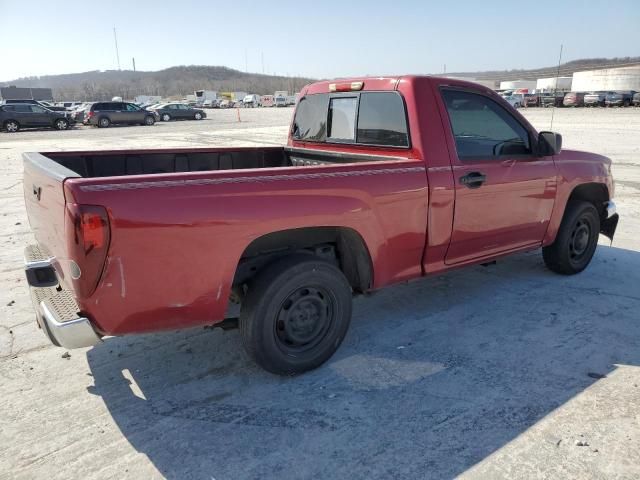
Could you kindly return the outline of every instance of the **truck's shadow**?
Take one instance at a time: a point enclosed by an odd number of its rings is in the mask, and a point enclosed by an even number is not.
[[[123,434],[136,449],[146,455],[166,478],[446,478],[458,475],[504,445],[583,390],[614,369],[613,363],[638,365],[639,311],[640,253],[602,246],[589,269],[576,277],[561,277],[545,271],[538,253],[517,256],[489,268],[478,267],[387,289],[371,297],[357,299],[351,331],[341,349],[326,366],[297,378],[281,378],[262,372],[244,356],[237,332],[194,330],[180,333],[112,339],[87,353],[95,383],[90,392],[101,396]]]

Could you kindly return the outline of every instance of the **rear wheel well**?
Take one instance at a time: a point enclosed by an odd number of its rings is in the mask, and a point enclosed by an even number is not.
[[[274,232],[261,236],[250,243],[243,253],[236,269],[233,284],[234,293],[241,296],[245,285],[260,271],[274,261],[289,255],[302,253],[317,256],[334,264],[342,270],[354,291],[362,293],[371,287],[373,279],[373,272],[371,259],[363,238],[354,230],[346,227],[308,227]]]
[[[607,214],[606,211],[606,207],[605,203],[610,199],[608,189],[606,185],[599,183],[585,183],[587,184],[582,184],[575,187],[570,196],[567,203],[574,201],[584,201],[592,203],[594,205],[600,216],[601,220],[605,219]]]

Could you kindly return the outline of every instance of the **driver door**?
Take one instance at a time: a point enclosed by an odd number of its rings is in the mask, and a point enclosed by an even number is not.
[[[540,245],[545,234],[555,200],[556,184],[556,171],[552,156],[540,157],[533,154],[533,135],[508,109],[489,96],[476,90],[456,88],[441,88],[445,116],[450,122],[452,134],[450,149],[451,162],[455,183],[455,207],[452,234],[445,261],[448,265],[490,257],[503,253]]]

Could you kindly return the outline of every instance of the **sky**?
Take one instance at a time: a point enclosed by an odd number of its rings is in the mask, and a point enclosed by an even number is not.
[[[138,70],[157,70],[176,65],[220,65],[250,72],[318,78],[365,75],[454,72],[544,67],[557,64],[560,43],[564,45],[563,62],[582,58],[640,56],[640,11],[637,0],[501,2],[456,0],[443,1],[377,0],[272,1],[120,0],[105,2],[66,0],[62,2],[38,0],[0,0],[0,82],[23,77],[118,68],[113,31],[116,27],[121,69],[131,69],[133,56]]]

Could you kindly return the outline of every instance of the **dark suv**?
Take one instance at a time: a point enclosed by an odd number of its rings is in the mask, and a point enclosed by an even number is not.
[[[92,125],[104,128],[114,124],[133,124],[154,125],[156,118],[155,114],[132,103],[122,102],[98,102],[91,105],[85,113],[83,124],[88,125]]]
[[[0,126],[8,132],[16,132],[22,128],[30,128],[45,127],[54,128],[60,130],[65,130],[74,122],[66,113],[49,110],[38,104],[22,103],[0,105]]]

